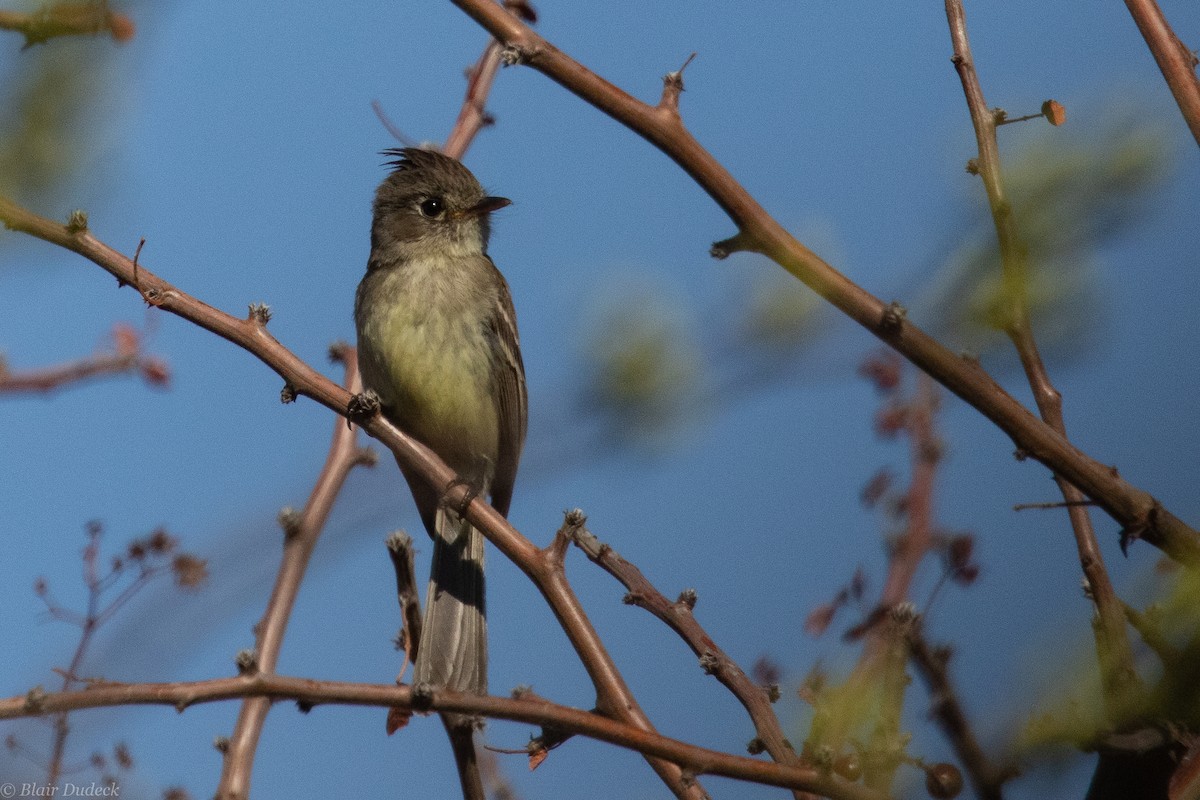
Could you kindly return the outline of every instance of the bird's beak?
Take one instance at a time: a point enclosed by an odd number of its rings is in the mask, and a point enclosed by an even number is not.
[[[503,197],[489,196],[484,198],[478,203],[471,207],[462,211],[460,216],[467,217],[480,217],[510,205],[512,201]]]

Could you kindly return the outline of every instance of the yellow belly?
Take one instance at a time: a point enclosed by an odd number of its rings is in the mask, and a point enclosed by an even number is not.
[[[397,304],[383,312],[371,314],[360,329],[360,361],[365,385],[380,395],[387,413],[401,428],[431,448],[456,471],[475,471],[481,458],[494,463],[498,457],[499,434],[492,373],[494,360],[488,338],[477,322],[458,315],[436,314],[407,304]]]

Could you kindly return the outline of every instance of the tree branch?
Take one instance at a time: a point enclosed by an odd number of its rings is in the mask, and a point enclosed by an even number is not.
[[[309,562],[332,507],[350,471],[356,466],[374,464],[374,454],[357,446],[357,427],[345,423],[340,417],[335,420],[333,436],[326,460],[302,512],[281,518],[284,535],[283,555],[272,593],[263,616],[256,628],[255,669],[264,674],[274,673],[292,611]],[[244,800],[249,797],[254,757],[271,702],[268,697],[253,697],[243,702],[234,730],[224,751],[223,768],[216,794],[217,800]],[[344,385],[349,392],[361,391],[355,349],[343,344],[331,348],[331,353],[345,368]]]
[[[38,687],[25,695],[0,700],[0,719],[11,719],[92,708],[134,705],[171,705],[181,712],[196,704],[259,696],[273,701],[294,699],[304,711],[323,704],[409,708],[417,713],[452,712],[554,727],[638,752],[685,768],[689,775],[716,775],[762,784],[809,791],[838,800],[885,800],[884,795],[814,769],[776,764],[690,745],[606,716],[556,704],[540,698],[518,699],[460,693],[439,689],[422,692],[403,686],[324,681],[258,673],[196,682],[126,684],[102,682],[82,691],[46,693]]]
[[[698,657],[705,672],[714,676],[736,697],[746,710],[754,725],[757,738],[751,749],[764,749],[776,762],[793,765],[802,763],[791,744],[785,737],[766,689],[753,683],[744,672],[711,638],[692,614],[696,599],[695,592],[685,591],[676,602],[671,602],[655,588],[636,566],[627,561],[608,545],[603,543],[584,527],[581,512],[575,510],[568,515],[579,515],[580,521],[570,538],[591,560],[619,581],[628,591],[625,601],[648,611],[677,633]]]
[[[928,689],[932,706],[931,714],[947,738],[967,773],[979,800],[1002,800],[1002,786],[1008,775],[999,770],[990,762],[976,738],[950,681],[947,665],[950,652],[931,648],[924,637],[921,619],[914,618],[907,630],[907,644],[912,660]]]
[[[1038,460],[1090,495],[1132,535],[1143,538],[1175,559],[1194,567],[1200,566],[1200,534],[1163,508],[1152,496],[1121,479],[1112,468],[1091,459],[1005,392],[975,361],[955,355],[903,317],[901,306],[889,306],[859,287],[795,239],[755,201],[730,173],[690,135],[672,108],[644,104],[576,62],[490,0],[452,0],[462,10],[504,44],[506,63],[526,63],[637,133],[664,152],[697,182],[737,225],[738,235],[713,245],[713,255],[720,258],[739,250],[762,252],[990,419],[1014,440],[1021,454]]]
[[[466,507],[463,516],[534,582],[560,623],[595,686],[599,710],[652,734],[655,730],[634,697],[568,583],[562,563],[553,547],[542,551],[510,525],[504,517],[478,497],[428,448],[400,431],[381,414],[352,415],[363,430],[389,448],[408,469],[423,476],[451,507]],[[265,306],[252,306],[246,319],[233,317],[185,293],[92,236],[83,212],[74,212],[66,226],[41,217],[0,196],[0,217],[10,229],[24,232],[83,255],[127,285],[135,287],[147,303],[196,324],[252,353],[286,381],[281,397],[286,403],[303,394],[343,416],[351,416],[352,394],[321,375],[276,340],[265,328],[271,314]],[[672,763],[648,756],[651,766],[679,798],[701,798],[704,790]]]
[[[21,371],[11,371],[0,358],[0,395],[37,392],[50,393],[60,390],[72,384],[84,382],[98,377],[119,375],[139,371],[146,382],[155,386],[166,386],[170,381],[170,368],[161,358],[147,355],[142,351],[141,334],[128,324],[120,323],[114,326],[112,334],[115,341],[114,352],[99,354],[53,366]]]
[[[1124,0],[1127,7],[1161,71],[1194,138],[1200,145],[1200,80],[1196,73],[1197,55],[1178,39],[1155,0]]]
[[[975,131],[978,148],[977,169],[985,187],[1000,248],[1004,297],[1006,302],[1004,326],[1018,353],[1043,421],[1066,441],[1066,434],[1061,395],[1052,383],[1033,334],[1028,311],[1027,292],[1029,277],[1028,255],[1003,184],[996,130],[996,114],[987,105],[972,57],[962,0],[946,0],[945,5],[954,52],[953,62],[960,78]],[[1099,618],[1096,628],[1097,646],[1108,701],[1118,704],[1125,692],[1138,686],[1122,605],[1108,576],[1082,491],[1058,471],[1054,476],[1066,504],[1079,556]]]

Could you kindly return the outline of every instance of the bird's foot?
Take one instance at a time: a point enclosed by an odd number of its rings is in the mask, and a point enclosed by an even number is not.
[[[441,502],[444,507],[454,512],[461,517],[475,498],[484,494],[489,483],[493,468],[491,460],[484,456],[476,458],[476,462],[469,471],[461,472],[443,488]],[[466,491],[460,500],[452,502],[450,496],[455,488],[460,486],[465,487]]]
[[[371,418],[381,410],[382,404],[380,397],[371,389],[364,392],[353,394],[348,402],[346,414],[348,421],[356,423],[361,423]]]

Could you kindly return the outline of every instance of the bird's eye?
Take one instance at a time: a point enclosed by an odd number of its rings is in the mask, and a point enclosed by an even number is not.
[[[422,201],[419,206],[421,214],[428,218],[435,218],[441,215],[445,211],[444,200],[440,197],[431,197]]]

